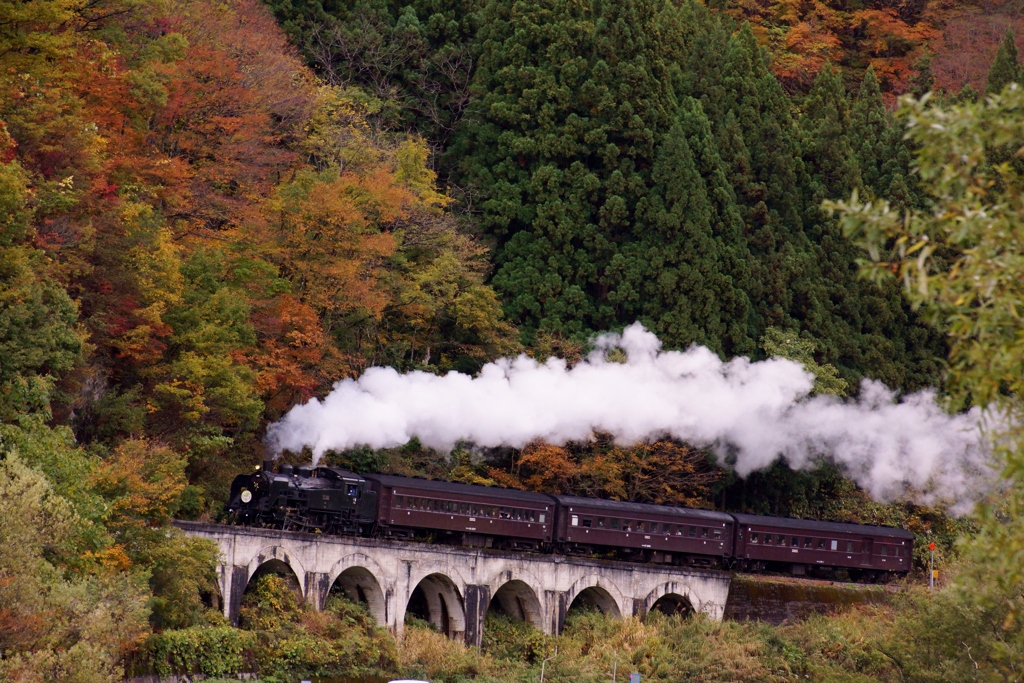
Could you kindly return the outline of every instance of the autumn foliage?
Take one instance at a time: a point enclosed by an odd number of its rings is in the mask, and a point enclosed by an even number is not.
[[[721,479],[722,471],[714,467],[714,461],[706,452],[670,441],[660,441],[629,446],[616,445],[605,436],[593,444],[571,444],[564,447],[538,442],[529,445],[516,456],[508,470],[492,468],[488,473],[494,481],[506,486],[536,491],[640,502],[703,507],[711,497],[711,486]]]
[[[415,136],[378,130],[366,122],[379,103],[361,92],[319,85],[259,1],[148,3],[131,0],[0,2],[0,463],[0,488],[38,513],[4,532],[5,544],[22,544],[27,555],[0,563],[0,675],[22,680],[120,680],[122,657],[148,628],[183,628],[219,621],[212,569],[216,551],[168,531],[172,517],[217,515],[225,480],[259,458],[264,426],[292,407],[375,362],[428,369],[467,368],[518,347],[513,328],[502,320],[499,302],[485,282],[486,250],[460,231],[430,167],[425,142]],[[66,607],[76,597],[121,621],[78,628],[89,610]],[[6,659],[9,652],[33,652],[29,659]]]

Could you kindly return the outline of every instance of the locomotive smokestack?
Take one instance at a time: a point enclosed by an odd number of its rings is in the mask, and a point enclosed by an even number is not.
[[[261,469],[265,472],[273,472],[273,460],[269,459],[265,459],[262,463],[262,467]]]

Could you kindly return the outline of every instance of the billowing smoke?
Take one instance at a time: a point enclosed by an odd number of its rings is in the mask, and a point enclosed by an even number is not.
[[[441,376],[420,372],[401,374],[390,368],[370,368],[357,380],[341,380],[326,398],[297,406],[270,429],[268,440],[274,450],[300,450],[308,445],[317,459],[326,451],[362,446],[381,448],[403,445],[415,436],[426,446],[446,451],[462,440],[484,447],[522,447],[535,439],[554,444],[591,439],[595,431],[609,434],[624,445],[669,436],[699,447],[710,446],[742,476],[767,466],[781,456],[794,468],[807,468],[823,457],[840,464],[856,482],[882,501],[910,492],[926,501],[940,501],[962,508],[977,496],[991,472],[987,465],[989,454],[980,429],[981,411],[949,416],[936,402],[934,392],[928,390],[897,401],[894,393],[878,382],[865,381],[857,401],[811,395],[814,377],[796,362],[780,359],[753,362],[741,357],[725,363],[705,347],[663,352],[658,338],[636,323],[619,335],[601,335],[591,356],[571,368],[557,358],[541,364],[525,356],[488,363],[475,378],[454,372]],[[607,352],[617,347],[626,353],[626,362],[607,361]]]

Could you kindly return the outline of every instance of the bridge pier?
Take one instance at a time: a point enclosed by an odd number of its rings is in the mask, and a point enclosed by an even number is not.
[[[719,621],[723,617],[731,576],[725,572],[532,553],[518,553],[417,543],[312,534],[189,522],[174,522],[183,533],[215,542],[222,553],[218,573],[225,617],[237,625],[243,594],[257,572],[274,571],[290,577],[307,604],[322,610],[333,586],[351,598],[365,603],[377,622],[397,635],[402,632],[407,613],[417,614],[451,637],[463,638],[468,645],[481,646],[488,609],[496,609],[528,622],[549,635],[563,630],[567,613],[574,604],[591,606],[613,616],[632,615],[640,617],[659,607],[675,612],[689,608]]]
[[[467,585],[466,590],[465,602],[466,622],[465,641],[467,645],[478,647],[482,645],[484,623],[491,598],[490,587],[486,585]]]

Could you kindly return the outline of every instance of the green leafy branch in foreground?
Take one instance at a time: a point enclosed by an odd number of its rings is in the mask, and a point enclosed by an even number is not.
[[[931,200],[928,210],[902,212],[885,202],[863,201],[855,195],[849,201],[825,204],[840,213],[846,234],[866,250],[868,258],[861,263],[862,273],[877,280],[894,277],[901,279],[911,300],[947,327],[950,343],[949,389],[960,405],[988,406],[988,425],[1008,487],[980,507],[981,529],[976,539],[966,543],[969,561],[954,587],[975,610],[1003,609],[1003,621],[988,629],[987,652],[967,652],[962,656],[991,661],[994,677],[1017,681],[1024,672],[1024,516],[1024,339],[1024,109],[1024,90],[1014,83],[984,101],[945,106],[934,105],[929,96],[904,98],[899,115],[907,122],[908,136],[917,148],[917,170]]]
[[[840,211],[846,233],[867,251],[868,259],[860,261],[863,273],[877,280],[900,277],[911,300],[928,311],[946,327],[951,343],[949,380],[955,396],[965,403],[995,407],[1019,419],[1024,409],[1024,278],[1024,146],[1024,90],[1013,84],[1002,93],[983,102],[933,107],[928,95],[919,100],[905,98],[900,113],[907,121],[908,135],[918,148],[918,172],[929,193],[931,205],[927,211],[900,211],[887,202],[863,201],[854,194],[852,200],[826,203],[827,207]],[[1010,458],[1008,476],[1024,475],[1024,461]],[[1017,429],[1018,419],[1012,419],[999,429]]]

